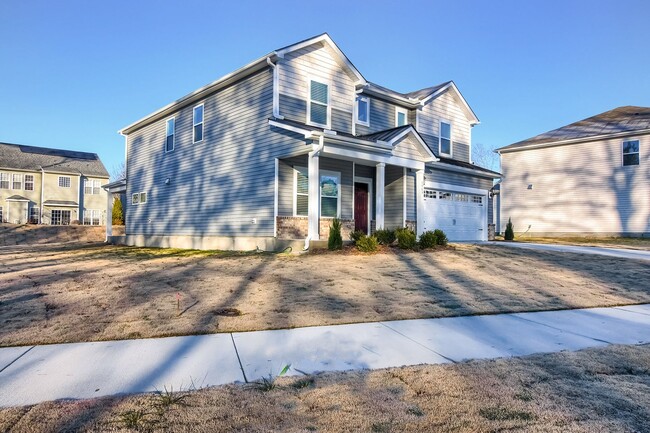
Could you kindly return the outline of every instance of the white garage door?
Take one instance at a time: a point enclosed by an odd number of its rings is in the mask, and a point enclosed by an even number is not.
[[[444,231],[450,241],[474,241],[487,240],[487,209],[486,196],[462,192],[447,191],[429,188],[424,188],[424,195],[423,230],[429,230],[440,229]]]

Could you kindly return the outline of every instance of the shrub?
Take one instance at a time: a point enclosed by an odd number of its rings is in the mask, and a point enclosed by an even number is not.
[[[374,235],[379,243],[379,244],[386,245],[390,245],[395,239],[395,231],[386,229],[381,229],[375,231]]]
[[[420,235],[419,242],[419,246],[424,249],[431,248],[432,248],[437,245],[436,240],[436,236],[433,231],[425,231]]]
[[[343,243],[341,233],[341,223],[338,218],[334,218],[330,226],[328,242],[328,250],[338,250],[342,249]]]
[[[124,225],[124,221],[123,208],[121,200],[118,198],[116,198],[113,204],[112,215],[112,224],[115,225]]]
[[[414,249],[417,244],[417,240],[415,232],[407,228],[400,228],[395,230],[395,235],[398,243],[398,247],[402,249]]]
[[[354,230],[356,231],[351,232],[349,236],[350,236],[350,240],[351,240],[356,244],[359,239],[364,236],[366,236],[366,234],[364,231],[358,230]]]
[[[507,241],[513,241],[515,236],[514,233],[514,227],[512,223],[511,218],[509,218],[508,223],[507,223],[504,235],[504,239]]]
[[[446,235],[443,231],[439,229],[435,229],[433,233],[434,235],[435,241],[435,245],[446,246],[448,242],[448,239]]]
[[[359,251],[366,252],[373,252],[377,251],[379,245],[377,239],[373,236],[366,236],[364,235],[358,239],[356,243],[356,246]]]

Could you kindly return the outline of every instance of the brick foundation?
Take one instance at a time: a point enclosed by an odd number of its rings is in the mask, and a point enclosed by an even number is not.
[[[308,234],[308,217],[279,217],[277,219],[277,235],[278,239],[305,239]],[[354,229],[354,220],[342,219],[341,222],[341,234],[344,241],[351,239],[349,236]],[[332,221],[332,218],[320,218],[320,240],[327,239],[329,235],[329,227]]]

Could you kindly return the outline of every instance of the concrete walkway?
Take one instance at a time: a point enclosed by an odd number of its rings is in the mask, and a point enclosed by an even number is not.
[[[518,356],[536,353],[576,350],[610,344],[635,344],[650,343],[650,304],[623,307],[398,321],[225,334],[133,340],[0,348],[0,407],[34,404],[55,399],[79,399],[127,393],[149,392],[171,387],[175,390],[256,380],[281,371],[285,365],[290,365],[289,374],[295,375],[355,369],[372,369],[421,364],[442,364],[466,360]]]
[[[584,254],[599,255],[620,258],[643,260],[650,261],[650,251],[618,248],[596,247],[553,244],[547,244],[516,242],[489,241],[484,244],[516,248],[528,249],[545,251],[564,252]]]

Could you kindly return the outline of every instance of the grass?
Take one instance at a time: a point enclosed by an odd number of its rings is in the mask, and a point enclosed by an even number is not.
[[[4,250],[0,257],[0,346],[20,345],[188,335],[391,320],[607,306],[650,302],[650,286],[638,283],[650,280],[650,267],[642,261],[575,254],[507,249],[496,246],[459,245],[433,251],[407,252],[386,248],[373,255],[343,252],[300,255],[221,252],[86,245],[19,247]]]
[[[0,430],[20,433],[69,431],[92,432],[132,431],[217,432],[245,431],[284,432],[316,431],[323,432],[474,432],[515,431],[538,432],[647,432],[650,415],[650,345],[640,346],[612,346],[587,350],[446,365],[429,365],[360,372],[330,373],[307,377],[282,377],[277,379],[273,389],[263,393],[243,385],[230,385],[187,392],[182,404],[172,404],[159,412],[159,395],[152,394],[63,402],[51,402],[32,406],[0,410]],[[295,386],[307,379],[311,381],[309,386]]]

